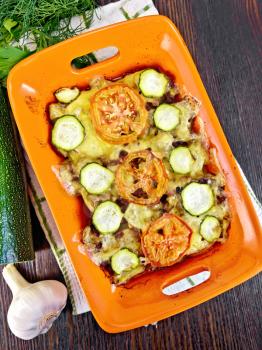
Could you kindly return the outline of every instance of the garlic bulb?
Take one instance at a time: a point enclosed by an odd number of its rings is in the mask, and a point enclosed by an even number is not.
[[[65,307],[67,298],[67,291],[65,286],[60,282],[53,280],[40,281],[32,284],[26,281],[18,271],[13,264],[8,264],[3,270],[3,277],[13,293],[13,299],[8,311],[7,319],[9,327],[14,335],[22,339],[27,340],[31,339],[39,335],[47,332],[51,327],[56,318],[60,315],[61,311]]]

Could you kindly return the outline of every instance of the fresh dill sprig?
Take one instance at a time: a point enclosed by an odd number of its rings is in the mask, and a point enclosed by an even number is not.
[[[39,50],[78,34],[84,28],[88,28],[91,23],[96,5],[96,0],[54,0],[50,1],[44,0],[0,0],[0,46],[8,45],[12,39],[17,41],[22,39],[27,40],[33,36],[34,41],[36,45],[36,49]],[[71,28],[71,19],[75,16],[82,16],[84,22],[75,28]],[[7,19],[17,24],[11,28],[10,32],[5,28],[4,24]]]

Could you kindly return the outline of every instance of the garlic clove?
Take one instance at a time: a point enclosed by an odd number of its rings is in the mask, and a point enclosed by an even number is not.
[[[60,282],[52,280],[41,281],[33,284],[27,283],[13,265],[7,265],[3,271],[3,276],[13,292],[14,290],[13,300],[9,308],[7,318],[10,329],[16,336],[22,339],[28,340],[33,338],[48,331],[63,309],[65,307],[67,298],[67,291],[65,286]]]

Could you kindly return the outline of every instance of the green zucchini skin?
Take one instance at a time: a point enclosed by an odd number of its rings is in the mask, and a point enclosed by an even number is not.
[[[24,168],[24,163],[18,139],[17,132],[11,118],[12,118],[9,109],[8,100],[5,89],[0,86],[0,264],[11,263],[30,260],[34,259],[34,251],[33,246],[31,222],[26,184],[26,178]]]

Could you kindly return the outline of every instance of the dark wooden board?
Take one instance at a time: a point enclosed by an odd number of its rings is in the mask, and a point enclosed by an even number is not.
[[[195,61],[207,90],[219,117],[234,154],[243,168],[258,198],[262,201],[262,163],[261,159],[262,149],[261,133],[262,127],[262,73],[261,46],[262,28],[261,13],[262,1],[252,0],[156,0],[155,3],[160,13],[169,16],[178,27]],[[209,349],[231,349],[262,350],[262,275],[255,277],[244,284],[212,300],[181,314],[158,323],[157,327],[152,326],[114,335],[107,334],[101,330],[90,313],[79,316],[72,316],[69,304],[49,333],[30,341],[22,341],[13,336],[7,327],[6,316],[11,297],[10,292],[0,276],[0,350],[35,349],[39,350],[90,349],[141,349],[145,350],[162,349]],[[36,260],[31,263],[21,264],[20,269],[30,281],[51,278],[63,280],[62,276],[46,241],[36,217],[32,211],[36,252]],[[104,4],[111,1],[104,0],[99,3]]]

